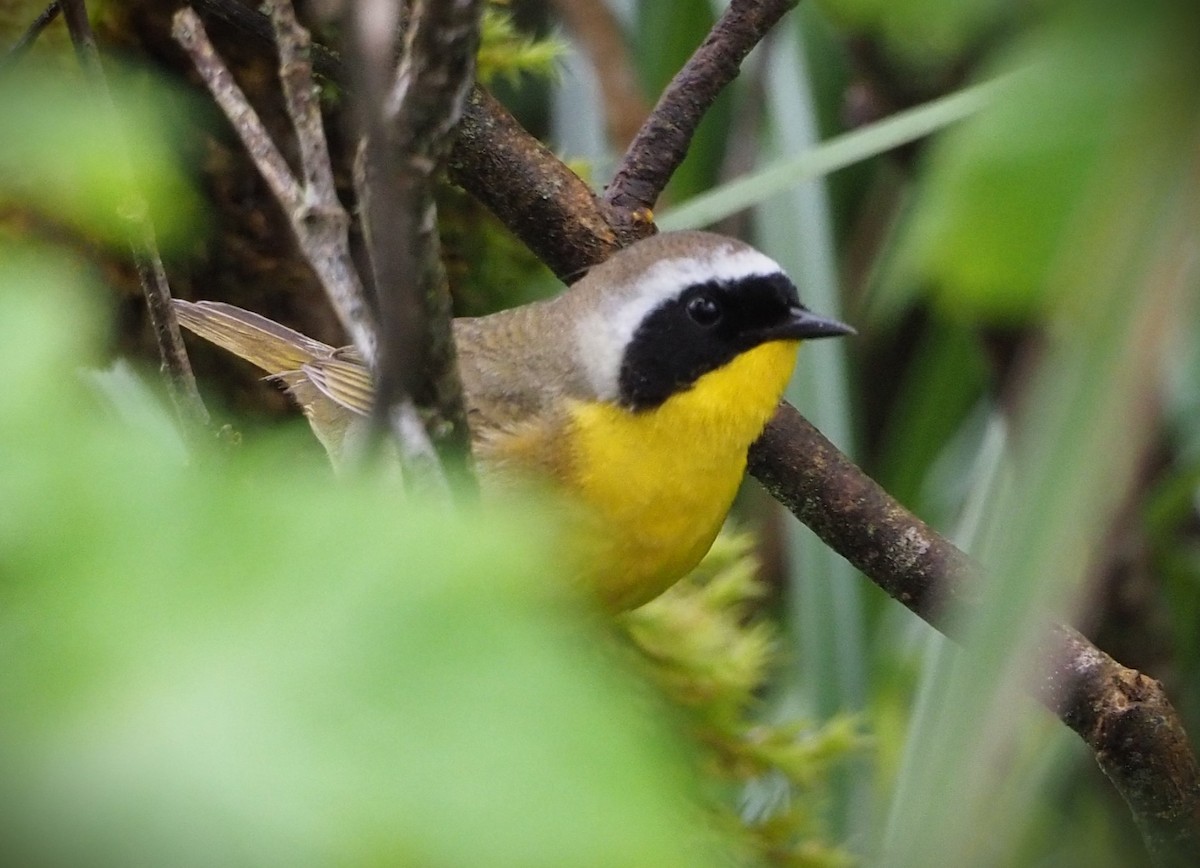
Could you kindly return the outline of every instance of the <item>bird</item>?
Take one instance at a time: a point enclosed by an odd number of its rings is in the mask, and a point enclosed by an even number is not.
[[[838,320],[816,314],[801,303],[797,288],[774,260],[743,241],[701,230],[657,233],[619,250],[556,296],[482,317],[454,319],[452,324],[473,446],[485,498],[510,492],[515,480],[551,489],[567,505],[565,522],[576,576],[611,611],[632,609],[659,595],[699,563],[724,523],[745,472],[748,451],[775,411],[793,371],[801,340],[852,334],[854,330]],[[336,464],[350,436],[368,422],[373,393],[370,371],[354,348],[334,348],[252,312],[220,302],[174,300],[180,325],[257,366],[286,387]]]

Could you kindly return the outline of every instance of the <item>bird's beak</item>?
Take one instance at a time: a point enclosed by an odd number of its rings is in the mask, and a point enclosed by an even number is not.
[[[802,306],[796,306],[791,309],[790,316],[786,321],[770,329],[770,338],[776,340],[803,340],[856,334],[855,329],[837,320],[819,315]]]

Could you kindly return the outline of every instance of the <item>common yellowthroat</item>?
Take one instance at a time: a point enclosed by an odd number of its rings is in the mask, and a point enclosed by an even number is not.
[[[586,581],[614,609],[632,608],[658,595],[699,562],[723,523],[744,473],[748,449],[772,415],[794,367],[799,340],[850,334],[848,325],[812,313],[800,303],[796,288],[773,260],[740,241],[702,231],[658,234],[620,250],[557,297],[483,317],[455,319],[453,325],[474,447],[485,492],[514,477],[549,483],[572,506],[569,531]],[[335,349],[253,313],[223,303],[175,301],[181,324],[245,359],[285,383],[336,463],[348,432],[366,422],[372,399],[371,375],[353,348]]]

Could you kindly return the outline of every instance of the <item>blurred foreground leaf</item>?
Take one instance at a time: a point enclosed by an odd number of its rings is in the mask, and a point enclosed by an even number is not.
[[[183,110],[180,97],[149,77],[134,82],[131,75],[118,75],[113,89],[118,105],[115,125],[110,111],[85,83],[65,77],[60,70],[42,73],[19,69],[0,76],[0,105],[4,106],[5,120],[0,126],[0,206],[18,202],[113,244],[123,242],[138,228],[137,220],[147,208],[164,250],[188,241],[200,212],[195,195],[179,169],[169,131],[179,125]]]
[[[1150,463],[1168,363],[1184,326],[1194,322],[1200,190],[1196,159],[1200,122],[1193,84],[1200,75],[1200,7],[1185,1],[1062,3],[1020,40],[1025,79],[1011,93],[1020,95],[954,130],[932,164],[917,224],[914,241],[943,308],[964,318],[1041,319],[1040,342],[1023,353],[1010,380],[1011,427],[972,553],[987,570],[977,611],[964,618],[964,649],[941,657],[930,677],[937,714],[917,718],[909,754],[915,758],[898,784],[885,854],[888,865],[1025,865],[1013,843],[1036,833],[1047,837],[1036,847],[1043,860],[1100,866],[1132,864],[1127,854],[1096,847],[1086,827],[1066,828],[1056,792],[1085,752],[1016,697],[1046,671],[1046,623],[1077,621],[1090,605],[1091,584],[1116,563],[1124,510],[1143,496],[1140,470]],[[1195,857],[1147,822],[1145,802],[1133,806],[1147,829],[1146,845],[1161,864],[1192,864]],[[1148,737],[1130,728],[1125,747],[1132,755]],[[1100,755],[1102,769],[1112,770],[1113,758]]]
[[[1109,0],[1098,3],[1069,3],[1053,8],[1041,26],[1030,30],[999,63],[1002,71],[1017,71],[1011,86],[986,109],[944,135],[935,150],[900,269],[902,282],[926,277],[938,290],[937,299],[945,309],[971,317],[1017,321],[1042,312],[1061,297],[1051,273],[1091,221],[1097,189],[1123,186],[1127,179],[1110,175],[1109,155],[1116,149],[1143,150],[1146,162],[1185,143],[1192,134],[1192,88],[1198,68],[1194,39],[1199,27],[1194,3],[1160,0],[1146,4]]]
[[[10,385],[0,393],[0,853],[20,864],[187,865],[271,864],[530,865],[713,865],[721,845],[690,800],[692,774],[639,692],[610,665],[595,626],[560,588],[528,525],[514,515],[457,517],[406,504],[384,484],[333,485],[320,470],[265,455],[200,456],[192,468],[178,463],[177,444],[137,433],[107,418],[81,387],[75,366],[97,333],[98,314],[68,268],[0,249],[0,368]]]

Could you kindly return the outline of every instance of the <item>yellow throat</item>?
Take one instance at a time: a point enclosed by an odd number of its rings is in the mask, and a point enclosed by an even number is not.
[[[611,607],[622,609],[636,606],[658,595],[699,562],[720,529],[743,478],[748,448],[774,413],[795,364],[798,341],[772,341],[740,354],[727,364],[702,376],[693,386],[652,409],[635,412],[607,403],[578,403],[572,406],[573,478],[566,487],[588,507],[588,525],[580,535],[585,573]]]

